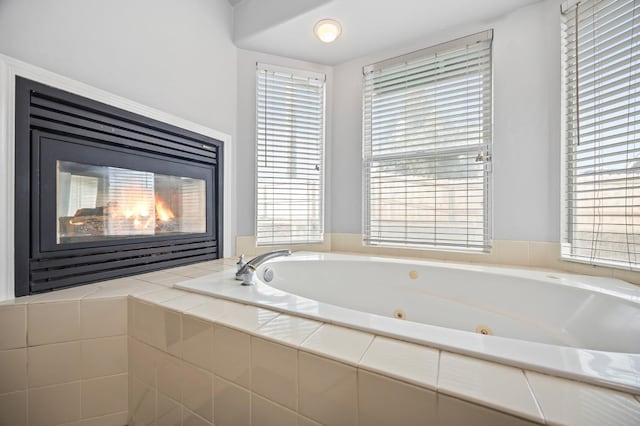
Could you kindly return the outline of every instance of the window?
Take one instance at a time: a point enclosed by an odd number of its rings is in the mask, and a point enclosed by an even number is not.
[[[563,24],[565,64],[565,166],[564,210],[562,256],[570,260],[640,270],[640,0],[594,0],[563,7],[564,20]]]
[[[364,216],[364,243],[370,245],[485,251],[490,250],[490,166],[492,131],[492,72],[491,57],[492,31],[487,31],[369,66],[364,69],[363,154]]]
[[[257,183],[256,212],[256,226],[257,246],[317,243],[323,241],[323,166],[325,95],[325,75],[290,70],[257,64],[257,129],[256,169]]]

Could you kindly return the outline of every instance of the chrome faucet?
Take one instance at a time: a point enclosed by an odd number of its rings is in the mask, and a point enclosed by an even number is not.
[[[255,274],[256,268],[263,263],[273,258],[291,255],[291,251],[287,249],[283,250],[279,250],[266,253],[259,255],[245,263],[244,260],[244,255],[241,255],[237,265],[237,271],[235,277],[236,280],[242,281],[242,285],[252,285]]]

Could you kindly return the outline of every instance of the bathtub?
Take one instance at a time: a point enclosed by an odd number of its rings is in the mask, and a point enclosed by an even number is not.
[[[335,254],[297,253],[289,257],[274,259],[258,267],[255,286],[243,286],[234,279],[234,271],[227,271],[180,283],[176,287],[353,328],[377,334],[568,378],[572,378],[638,394],[640,390],[640,288],[619,280],[532,270]]]

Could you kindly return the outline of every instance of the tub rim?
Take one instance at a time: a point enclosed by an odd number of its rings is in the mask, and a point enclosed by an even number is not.
[[[269,286],[260,280],[253,286],[241,286],[239,282],[234,280],[234,271],[228,270],[177,283],[175,288],[265,308],[282,313],[323,322],[398,340],[550,375],[592,384],[640,396],[640,354],[612,352],[540,343],[498,336],[484,336],[477,333],[426,324],[404,321],[313,300]],[[536,279],[543,279],[554,284],[566,285],[621,298],[640,305],[640,288],[615,278],[598,277],[535,269],[491,266],[450,262],[336,253],[298,252],[289,257],[273,259],[263,264],[261,268],[277,262],[308,260],[353,260],[380,261],[425,266],[450,268],[515,276],[530,275]],[[294,310],[269,302],[274,295],[288,302],[301,302],[315,304],[315,309]],[[325,311],[323,316],[313,312],[319,310]],[[543,278],[550,274],[561,278]]]

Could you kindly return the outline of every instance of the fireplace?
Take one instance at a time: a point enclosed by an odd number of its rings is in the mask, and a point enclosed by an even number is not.
[[[222,142],[208,137],[25,79],[16,77],[15,289],[16,296],[20,296],[181,265],[220,257],[222,252]]]

